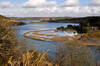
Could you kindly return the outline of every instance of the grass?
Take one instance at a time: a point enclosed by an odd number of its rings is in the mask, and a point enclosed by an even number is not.
[[[0,22],[0,66],[48,66],[46,65],[51,66],[53,66],[52,63],[46,60],[47,58],[46,59],[47,53],[48,52],[40,53],[36,51],[32,51],[34,50],[31,51],[27,51],[27,53],[25,49],[25,51],[21,51],[25,48],[21,47],[21,45],[24,43],[22,41],[18,41],[16,38],[15,28],[14,30],[11,25],[7,22]],[[19,44],[19,42],[22,42],[20,46]]]
[[[13,57],[10,58],[8,64],[12,66],[53,66],[52,63],[47,61],[46,58],[47,53],[46,52],[44,53],[38,53],[35,51],[29,51],[25,53],[21,56],[19,58],[13,59]]]
[[[0,15],[0,22],[4,22],[8,23],[12,25],[25,25],[25,23],[23,22],[18,21],[14,19],[8,18],[3,16],[2,18]]]
[[[95,66],[95,54],[91,51],[92,50],[87,47],[88,46],[82,45],[84,46],[80,45],[83,43],[80,43],[80,42],[76,40],[71,40],[73,41],[66,41],[64,45],[58,45],[58,51],[57,52],[55,61],[57,65],[58,64],[60,66]],[[99,66],[98,64],[97,66]]]
[[[58,46],[57,51],[55,58],[51,58],[47,56],[47,52],[40,53],[40,52],[32,50],[29,51],[29,50],[22,51],[23,48],[24,50],[23,46],[22,49],[20,49],[18,48],[19,42],[16,38],[16,33],[15,29],[12,29],[12,27],[9,23],[5,22],[0,22],[0,66],[100,66],[100,64],[96,62],[99,60],[94,61],[95,59],[95,55],[88,47],[84,45],[82,47],[82,43],[76,40],[70,40],[66,41],[64,45]],[[96,37],[100,38],[99,37],[99,33],[98,31],[95,35],[95,32],[92,36],[92,37],[96,35]],[[89,36],[91,37],[90,34]],[[24,42],[26,43],[25,40]],[[22,42],[21,44],[23,44]]]
[[[62,42],[72,39],[72,37],[68,36],[56,36],[52,38],[51,39],[51,40],[56,41]]]
[[[84,37],[91,38],[100,38],[100,31],[94,31],[96,32],[86,33],[88,34],[83,34]]]
[[[94,65],[99,66],[99,65],[100,64],[96,63],[95,58],[95,56],[93,52],[86,46],[81,46],[81,43],[75,40],[71,41],[67,41],[64,45],[59,45],[57,50],[58,50],[56,54],[56,57],[51,59],[49,57],[48,59],[47,52],[40,53],[36,51],[30,50],[32,51],[28,51],[24,53],[20,56],[17,58],[16,58],[12,56],[9,58],[8,65],[13,66],[96,66]]]
[[[17,41],[16,43],[17,40],[16,37],[15,33],[16,34],[14,29],[12,29],[10,24],[7,22],[0,22],[0,58],[2,58],[2,60],[0,60],[0,64],[5,64],[10,56],[14,54],[14,49],[16,45]]]

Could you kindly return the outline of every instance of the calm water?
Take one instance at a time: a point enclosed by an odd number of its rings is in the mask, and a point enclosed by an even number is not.
[[[31,24],[30,25],[30,21],[26,21],[28,20],[24,21],[26,20],[23,21],[27,23],[28,24],[21,26],[19,26],[17,27],[18,31],[17,29],[18,33],[18,38],[19,40],[23,40],[26,39],[27,41],[27,43],[25,44],[30,45],[34,47],[35,47],[35,49],[41,52],[48,51],[49,56],[53,56],[55,53],[58,45],[61,44],[63,43],[57,42],[52,42],[54,41],[50,42],[46,41],[42,41],[31,39],[25,38],[23,35],[25,32],[37,30],[41,30],[50,29],[54,29],[58,27],[64,26],[65,27],[68,25],[77,25],[79,24],[69,23],[35,23]],[[96,49],[95,48],[91,48],[94,49],[92,50],[96,52]],[[31,22],[35,22],[36,21],[31,21]],[[97,55],[98,55],[98,54],[97,53]]]
[[[40,52],[49,51],[49,55],[54,54],[56,51],[57,45],[61,43],[53,42],[41,41],[32,39],[28,39],[23,36],[24,33],[29,31],[38,30],[52,29],[56,29],[55,28],[63,26],[66,27],[66,26],[71,24],[72,25],[77,25],[79,24],[65,23],[35,23],[31,24],[29,23],[30,21],[25,20],[27,21],[24,20],[24,22],[27,22],[27,24],[23,26],[19,26],[17,27],[18,31],[17,29],[18,33],[18,39],[20,40],[24,40],[25,38],[28,42],[28,44],[30,44],[34,46],[36,50],[39,50]],[[33,22],[35,21],[31,21],[32,22]]]

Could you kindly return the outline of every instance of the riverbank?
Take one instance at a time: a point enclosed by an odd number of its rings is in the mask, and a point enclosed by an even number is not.
[[[14,19],[0,15],[0,24],[2,22],[6,22],[4,23],[8,22],[6,23],[12,25],[18,25],[16,26],[21,25],[25,25],[25,23],[23,22],[18,21],[15,19]]]

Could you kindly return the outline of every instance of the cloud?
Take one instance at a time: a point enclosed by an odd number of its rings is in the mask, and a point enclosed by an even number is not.
[[[23,4],[22,3],[22,7],[30,8],[41,7],[47,7],[56,6],[56,1],[51,1],[49,2],[45,0],[29,0]]]
[[[92,0],[92,1],[88,3],[88,5],[93,6],[100,6],[100,0]]]
[[[68,6],[79,6],[80,3],[79,0],[66,0],[61,6],[65,7]]]
[[[0,8],[11,8],[15,6],[10,2],[0,2]]]
[[[19,8],[15,9],[17,8],[12,8],[8,10],[6,9],[2,9],[0,10],[0,14],[10,16],[15,16],[19,17],[17,16],[22,17],[50,17],[65,16],[75,17],[88,16],[96,16],[100,15],[100,7],[91,7],[87,6],[83,7],[78,6],[76,7],[69,7],[61,8],[55,7],[51,7],[37,8],[27,8],[29,9],[25,8],[21,8],[17,9]]]
[[[6,2],[5,1],[2,5],[0,2],[0,14],[13,17],[13,16],[17,17],[15,16],[20,17],[50,17],[65,16],[69,16],[73,17],[76,16],[74,17],[87,16],[97,16],[99,15],[100,17],[100,7],[95,6],[93,7],[85,5],[86,6],[81,6],[79,0],[67,0],[62,3],[64,4],[56,4],[56,2],[54,1],[40,0],[27,0],[29,1],[25,2],[24,3],[19,5],[19,7],[17,7],[17,4],[15,8],[11,8],[13,7],[9,1],[8,3]],[[2,6],[5,4],[6,3],[6,6]],[[62,6],[57,6],[57,5],[61,5]],[[90,2],[95,1],[93,0]],[[65,7],[60,7],[63,6]]]

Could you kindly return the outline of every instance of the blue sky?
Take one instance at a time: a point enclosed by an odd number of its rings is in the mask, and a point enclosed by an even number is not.
[[[21,4],[27,1],[28,0],[0,0],[0,2],[9,2],[9,1],[14,4]]]
[[[29,0],[0,0],[0,2],[5,2],[9,1],[15,4],[21,4]],[[66,0],[56,0],[58,4],[60,4],[64,2]],[[81,3],[86,3],[92,0],[80,0]],[[56,1],[54,0],[46,0],[49,1]]]
[[[100,16],[100,0],[0,0],[0,14],[2,15],[14,17],[44,17],[48,16],[46,17],[51,16],[51,17],[54,16],[52,17],[57,16],[74,16],[78,17],[83,16]]]

